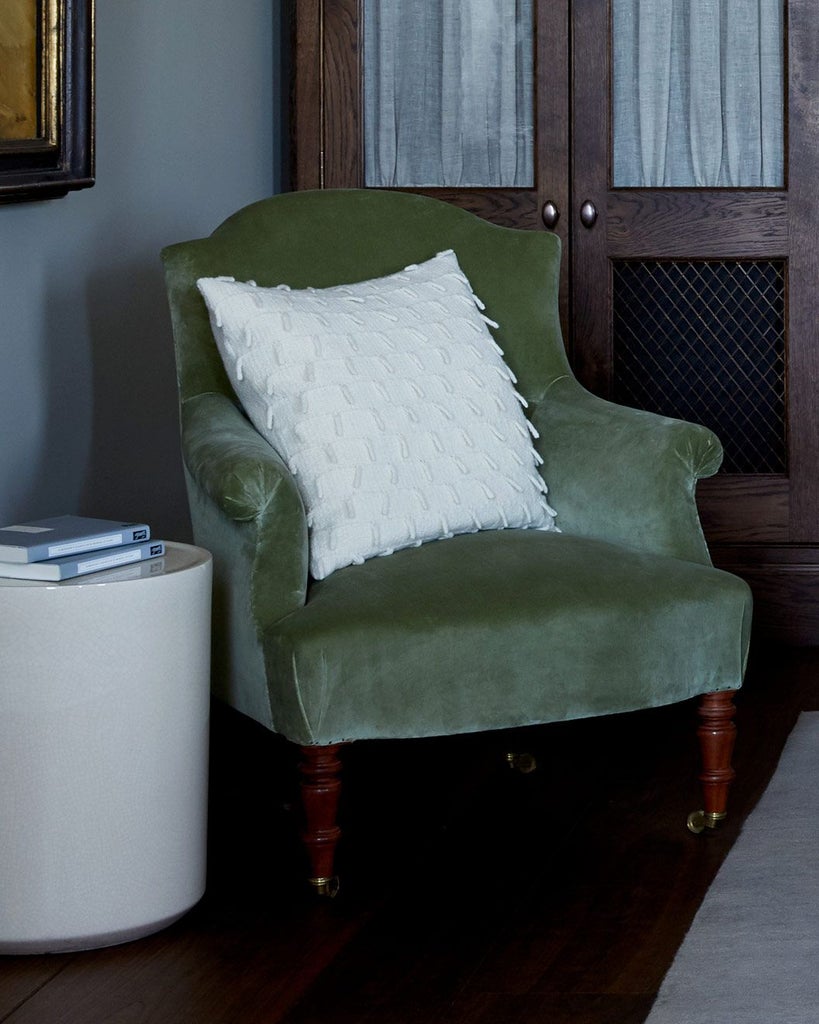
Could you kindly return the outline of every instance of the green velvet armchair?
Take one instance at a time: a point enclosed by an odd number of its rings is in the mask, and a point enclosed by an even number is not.
[[[370,190],[330,190],[280,195],[240,210],[204,239],[173,245],[163,251],[176,351],[184,461],[195,540],[214,554],[214,689],[219,698],[300,747],[305,842],[312,884],[321,892],[333,889],[341,747],[351,741],[439,736],[510,728],[656,707],[699,697],[704,806],[688,823],[692,830],[715,826],[725,816],[734,733],[732,696],[741,685],[749,642],[751,599],[742,580],[712,567],[695,505],[696,481],[717,471],[722,455],[719,441],[704,427],[615,405],[590,394],[577,383],[566,360],[558,316],[559,240],[552,234],[500,228],[454,207],[423,196]],[[519,529],[482,530],[433,541],[337,569],[318,581],[309,575],[310,533],[299,488],[283,457],[253,428],[233,390],[217,349],[197,279],[225,275],[260,285],[322,288],[386,275],[451,248],[473,288],[499,326],[494,334],[525,398],[560,532]]]

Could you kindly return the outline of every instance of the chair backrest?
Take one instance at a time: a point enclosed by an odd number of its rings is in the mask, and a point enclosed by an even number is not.
[[[245,207],[225,221],[207,238],[169,246],[163,252],[173,324],[181,402],[208,391],[233,395],[211,333],[205,305],[194,283],[199,277],[225,275],[267,286],[285,283],[295,288],[322,287],[363,280],[391,273],[452,248],[475,292],[487,306],[486,313],[501,326],[495,335],[518,379],[518,388],[527,399],[537,401],[555,378],[569,373],[559,324],[558,303],[560,240],[550,233],[498,227],[466,211],[423,195],[373,190],[327,190],[282,194]]]

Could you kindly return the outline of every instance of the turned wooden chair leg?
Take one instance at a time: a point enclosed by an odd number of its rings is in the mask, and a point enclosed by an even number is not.
[[[334,896],[338,889],[338,880],[334,870],[335,848],[342,832],[337,824],[337,815],[341,786],[340,774],[341,762],[338,756],[340,745],[304,746],[300,747],[302,758],[299,764],[301,793],[305,825],[302,837],[308,858],[310,869],[309,881],[319,895]]]
[[[737,728],[733,721],[736,708],[732,701],[736,691],[724,691],[702,695],[697,712],[701,719],[697,734],[700,742],[702,771],[699,777],[703,788],[704,808],[694,812],[688,817],[688,829],[697,834],[707,828],[715,829],[726,816],[728,793],[735,774],[731,762]]]

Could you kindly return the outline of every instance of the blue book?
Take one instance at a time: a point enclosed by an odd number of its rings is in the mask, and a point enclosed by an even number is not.
[[[145,523],[123,522],[70,515],[64,515],[0,528],[0,562],[29,563],[150,540],[150,529]]]
[[[0,562],[0,578],[7,578],[48,581],[60,581],[161,556],[165,553],[165,545],[163,541],[152,540],[141,544],[123,545],[103,550],[29,563],[11,562]]]

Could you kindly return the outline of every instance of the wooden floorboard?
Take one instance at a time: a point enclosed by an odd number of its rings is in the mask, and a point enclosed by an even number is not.
[[[61,960],[39,957],[0,957],[0,1021],[8,1019],[12,1012],[29,1000],[64,968],[67,962],[67,957]]]
[[[685,817],[697,805],[695,713],[692,705],[502,735],[352,747],[345,761],[343,889],[337,900],[317,904],[300,884],[291,757],[286,746],[251,724],[219,710],[214,721],[209,889],[201,904],[174,926],[144,940],[102,950],[52,956],[0,957],[0,1021],[9,1024],[349,1024],[535,1024],[640,1024],[712,878],[776,766],[782,747],[800,711],[819,709],[819,650],[755,650],[747,683],[738,699],[737,774],[728,823],[716,834],[694,838],[685,831]],[[504,755],[512,744],[536,755],[539,770],[526,776],[509,770]]]

